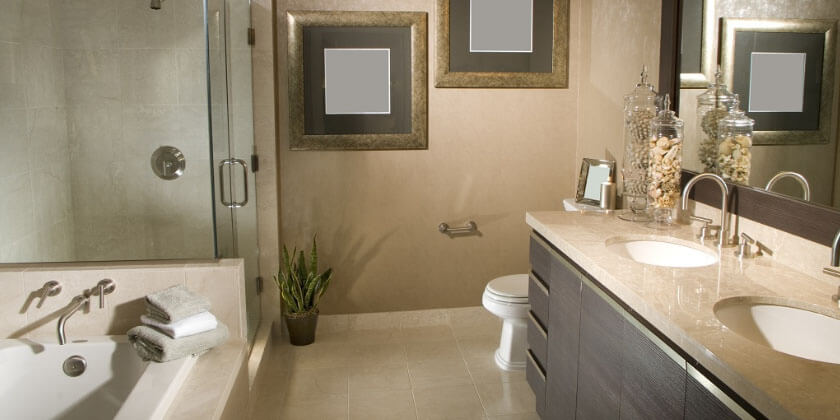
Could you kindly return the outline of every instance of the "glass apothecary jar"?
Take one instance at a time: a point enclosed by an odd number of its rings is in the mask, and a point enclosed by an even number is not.
[[[655,116],[658,109],[657,104],[657,94],[652,86],[648,81],[647,68],[643,67],[639,82],[631,92],[624,96],[624,157],[622,167],[623,182],[622,187],[622,192],[626,205],[630,210],[619,215],[623,220],[638,221],[649,221],[647,197],[647,178],[649,163],[648,141],[650,136],[650,123]]]
[[[717,171],[724,179],[743,184],[748,184],[751,167],[751,152],[754,121],[738,108],[736,100],[736,106],[728,115],[719,121],[717,153]]]
[[[727,89],[719,67],[715,75],[715,82],[703,93],[697,97],[697,120],[698,158],[703,167],[703,171],[714,173],[717,163],[717,146],[719,134],[718,130],[720,120],[727,116],[736,106],[736,97]]]
[[[654,222],[658,225],[663,226],[672,224],[674,219],[673,213],[680,198],[680,179],[681,173],[684,124],[670,108],[670,97],[666,95],[663,104],[663,108],[651,122],[650,135],[648,145],[650,164],[648,174],[648,198],[653,211]]]

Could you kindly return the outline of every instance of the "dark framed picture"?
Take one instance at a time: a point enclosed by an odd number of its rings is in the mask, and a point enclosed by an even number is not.
[[[567,88],[568,81],[569,0],[437,0],[437,30],[435,87],[506,88]]]
[[[779,20],[722,18],[721,45],[721,66],[727,81],[733,92],[739,95],[741,108],[755,121],[753,144],[810,144],[827,143],[831,140],[835,76],[835,44],[836,20],[822,20],[783,19]]]
[[[329,12],[289,11],[287,15],[290,122],[290,149],[295,150],[360,150],[427,149],[427,14],[420,12]]]

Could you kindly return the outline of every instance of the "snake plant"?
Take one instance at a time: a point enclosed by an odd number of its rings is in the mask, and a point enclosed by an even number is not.
[[[329,286],[333,269],[329,268],[318,275],[318,262],[316,238],[314,237],[308,265],[303,250],[299,251],[295,248],[290,255],[284,244],[281,264],[278,274],[273,278],[280,292],[281,298],[285,305],[285,314],[290,315],[302,315],[316,312],[321,298]]]

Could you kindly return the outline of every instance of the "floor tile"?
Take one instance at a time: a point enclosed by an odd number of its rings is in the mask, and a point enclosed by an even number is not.
[[[462,357],[458,345],[454,339],[450,340],[446,340],[409,343],[405,345],[408,363],[415,362],[443,359],[459,359]]]
[[[409,376],[407,366],[403,365],[398,367],[366,367],[352,369],[349,378],[349,389],[351,394],[355,394],[357,391],[374,390],[410,390],[412,386]]]
[[[418,418],[422,420],[453,419],[483,419],[484,413],[474,385],[461,385],[459,386],[430,388],[421,390],[415,390],[414,395],[417,408]]]
[[[462,358],[454,358],[452,359],[435,359],[408,363],[409,372],[412,378],[448,377],[459,376],[468,376],[469,374]]]
[[[487,415],[496,415],[525,413],[533,411],[535,406],[535,395],[526,381],[522,380],[521,381],[505,382],[491,382],[487,383],[477,382],[476,387],[482,404]]]
[[[530,412],[528,413],[514,414],[494,416],[487,416],[485,420],[540,420],[539,415],[535,412]]]
[[[416,419],[416,413],[413,396],[411,390],[371,390],[351,394],[349,403],[350,420],[376,420],[380,419],[385,420],[398,419],[403,420]]]
[[[306,401],[294,401],[288,402],[280,407],[279,414],[279,418],[285,420],[344,420],[349,419],[348,402],[348,395],[327,395],[317,399],[313,398]]]
[[[290,372],[284,400],[286,404],[297,402],[321,399],[326,396],[347,396],[349,389],[348,385],[349,381],[349,370],[346,368],[322,368],[318,369],[296,369]]]

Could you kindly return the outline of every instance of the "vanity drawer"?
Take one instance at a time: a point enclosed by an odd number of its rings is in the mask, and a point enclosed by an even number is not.
[[[545,284],[531,273],[529,276],[528,295],[528,300],[531,310],[538,321],[544,325],[548,325],[549,317],[549,291]]]
[[[532,234],[530,238],[530,248],[529,257],[532,273],[536,275],[536,277],[542,280],[544,284],[548,284],[552,256],[549,250],[549,246],[540,238],[535,235],[537,234]]]
[[[547,333],[545,329],[535,317],[533,312],[529,312],[529,318],[527,330],[527,342],[530,350],[538,363],[545,366],[547,359]]]
[[[538,415],[543,419],[545,415],[545,401],[546,397],[545,393],[546,385],[546,377],[542,367],[537,363],[531,351],[527,351],[526,375],[526,379],[529,385],[535,394],[536,408]]]

